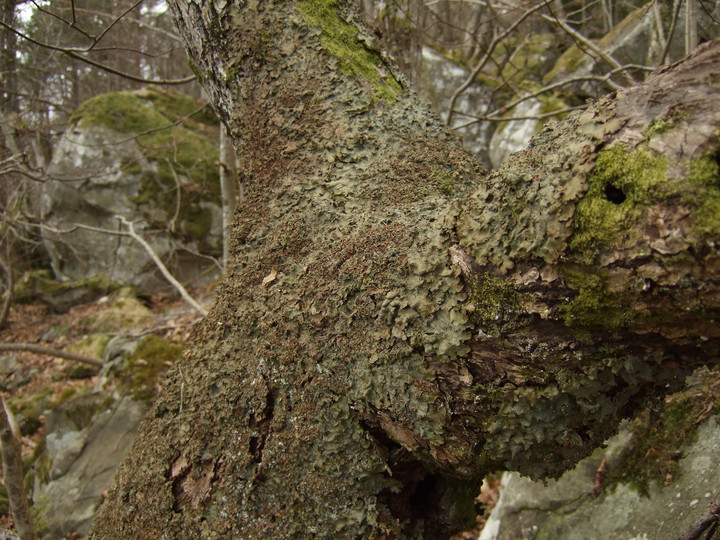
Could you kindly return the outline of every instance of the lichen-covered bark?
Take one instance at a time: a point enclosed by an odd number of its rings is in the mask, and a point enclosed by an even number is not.
[[[720,188],[716,159],[719,87],[707,64],[718,56],[718,46],[707,47],[694,61],[660,75],[643,87],[607,99],[543,132],[504,169],[488,176],[419,101],[388,61],[368,47],[346,7],[336,0],[200,2],[176,1],[173,8],[194,65],[238,148],[247,188],[233,227],[233,261],[209,316],[197,329],[183,360],[173,370],[95,522],[94,538],[265,538],[446,537],[474,515],[472,505],[478,480],[488,471],[509,467],[537,477],[555,476],[581,458],[651,398],[677,385],[694,366],[717,359],[718,259],[714,221],[698,227],[705,204],[716,204]],[[669,84],[682,68],[691,90],[675,96]],[[636,186],[633,159],[639,156],[643,172],[652,163],[653,177]],[[595,235],[609,214],[618,226]],[[667,128],[642,131],[654,120]],[[600,167],[602,154],[617,156]]]

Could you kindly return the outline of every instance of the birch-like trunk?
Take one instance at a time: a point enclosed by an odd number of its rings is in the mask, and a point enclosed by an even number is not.
[[[466,524],[481,477],[491,470],[512,469],[537,478],[556,477],[598,446],[619,424],[657,396],[679,387],[695,366],[717,362],[720,341],[719,238],[720,179],[717,166],[720,82],[713,74],[720,52],[717,42],[702,47],[689,61],[663,70],[643,85],[614,95],[544,130],[500,170],[488,175],[418,98],[388,60],[372,49],[344,3],[333,0],[176,2],[172,5],[190,57],[230,135],[239,142],[246,188],[232,229],[231,262],[210,314],[196,329],[181,364],[171,372],[94,524],[94,538],[445,538]]]

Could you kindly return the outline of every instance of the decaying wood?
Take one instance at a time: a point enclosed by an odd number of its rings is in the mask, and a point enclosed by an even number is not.
[[[446,537],[465,525],[483,474],[509,468],[537,478],[557,476],[587,454],[653,398],[678,387],[696,366],[715,364],[720,343],[718,227],[713,208],[720,208],[720,176],[717,168],[720,80],[716,75],[720,44],[706,43],[692,57],[651,77],[646,84],[610,96],[542,132],[500,170],[487,174],[409,88],[390,61],[367,47],[362,28],[342,4],[331,1],[197,3],[177,0],[172,6],[192,61],[239,151],[247,186],[232,229],[232,260],[212,311],[196,329],[185,358],[169,376],[94,524],[94,538],[179,537],[226,538]]]

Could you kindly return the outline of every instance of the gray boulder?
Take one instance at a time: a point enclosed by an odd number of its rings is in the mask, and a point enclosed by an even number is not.
[[[480,536],[480,540],[561,539],[604,540],[608,538],[647,540],[676,538],[701,516],[718,493],[718,480],[720,473],[720,424],[716,415],[700,426],[692,440],[684,449],[671,482],[650,482],[648,493],[644,494],[630,483],[619,483],[611,489],[594,494],[595,476],[604,457],[607,470],[620,466],[623,452],[632,442],[632,435],[627,428],[610,440],[606,449],[600,449],[558,480],[551,480],[545,485],[541,482],[534,482],[515,473],[505,473],[502,478],[500,499]]]
[[[119,217],[135,223],[135,230],[145,238],[160,258],[180,280],[187,281],[197,278],[214,265],[210,256],[219,255],[222,249],[221,201],[218,173],[217,121],[189,96],[148,87],[137,92],[118,92],[94,97],[82,105],[71,118],[70,125],[57,146],[48,172],[52,180],[44,184],[41,196],[41,217],[44,224],[43,237],[56,276],[67,281],[102,275],[118,283],[153,289],[167,286],[146,250],[135,239],[115,234],[128,230]]]
[[[104,491],[111,487],[116,468],[127,453],[134,438],[139,424],[147,409],[146,403],[125,397],[114,403],[107,392],[99,392],[70,400],[48,414],[47,454],[50,459],[38,461],[49,464],[46,480],[36,473],[33,497],[35,507],[40,510],[44,538],[64,538],[70,533],[87,534]]]

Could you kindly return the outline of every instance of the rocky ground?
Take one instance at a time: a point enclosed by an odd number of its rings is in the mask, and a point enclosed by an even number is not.
[[[87,303],[71,307],[64,313],[55,313],[48,301],[33,301],[13,305],[4,329],[0,333],[0,343],[28,343],[100,358],[107,364],[100,370],[92,366],[28,351],[0,351],[0,390],[16,417],[22,436],[23,459],[26,471],[26,488],[34,504],[33,512],[39,529],[49,538],[79,538],[86,534],[96,503],[110,484],[113,472],[124,452],[116,450],[128,446],[137,423],[162,383],[162,377],[178,356],[197,319],[197,313],[171,293],[159,293],[139,298],[129,289],[120,289]],[[0,527],[13,528],[3,485],[0,489]],[[212,286],[192,291],[206,307],[211,303]],[[116,443],[114,451],[92,439],[93,435]],[[70,478],[73,485],[63,483]],[[113,433],[106,432],[111,424]],[[67,496],[56,496],[64,491]]]

